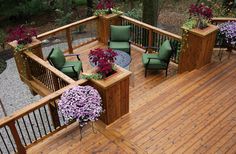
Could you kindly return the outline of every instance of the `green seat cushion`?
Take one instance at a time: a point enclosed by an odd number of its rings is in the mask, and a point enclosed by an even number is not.
[[[171,48],[169,40],[166,40],[161,46],[159,51],[159,55],[160,59],[168,61],[170,57],[172,52],[172,48]]]
[[[145,54],[145,52],[142,56],[142,61],[145,67],[147,64],[148,64],[147,68],[148,66],[148,68],[157,69],[165,69],[167,67],[167,63],[166,63],[160,59],[159,55],[157,54]],[[148,63],[149,58],[158,58],[156,59],[151,59],[149,63],[149,65]]]
[[[60,71],[69,76],[73,78],[74,77],[78,77],[79,73],[80,75],[80,71],[82,68],[82,63],[79,61],[66,61],[64,66],[69,66],[73,65],[75,69],[75,72],[76,70],[77,74],[75,74],[72,68],[73,67],[69,67],[60,69]]]
[[[129,42],[110,42],[110,48],[111,48],[115,50],[119,50],[127,52],[129,52],[130,47]]]
[[[128,41],[127,42],[130,40],[130,31],[131,27],[129,26],[117,26],[111,25],[111,41],[124,42]]]
[[[54,48],[52,53],[49,58],[53,64],[57,69],[60,69],[65,63],[65,58],[62,51],[58,48]]]

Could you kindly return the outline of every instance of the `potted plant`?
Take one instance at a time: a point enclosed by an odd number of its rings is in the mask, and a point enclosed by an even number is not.
[[[97,90],[90,86],[78,86],[68,90],[63,93],[58,103],[58,107],[63,116],[65,117],[66,121],[77,120],[79,123],[81,131],[82,129],[88,122],[92,121],[92,122],[96,121],[103,111],[101,101],[102,103],[101,97]],[[81,137],[82,139],[82,135],[81,133]]]
[[[22,25],[20,26],[9,30],[9,33],[7,39],[8,42],[16,41],[17,45],[15,49],[15,51],[19,51],[20,49],[25,48],[23,47],[27,44],[29,44],[33,41],[33,37],[36,37],[37,36],[36,29],[32,28],[24,27],[26,26]]]
[[[217,45],[221,48],[227,48],[227,50],[229,53],[228,57],[229,59],[232,51],[232,49],[236,49],[236,23],[235,21],[233,22],[234,21],[230,22],[223,23],[219,25],[218,24],[219,30],[217,37],[217,41],[216,45]],[[223,50],[220,50],[219,55],[220,61],[222,58]]]
[[[183,28],[181,47],[181,51],[180,55],[179,66],[178,68],[180,73],[187,71],[191,71],[197,68],[197,69],[211,62],[211,60],[213,48],[215,44],[216,32],[217,34],[218,27],[210,24],[210,21],[213,15],[212,16],[212,11],[209,7],[202,3],[200,4],[192,4],[189,8],[189,13],[190,17],[189,18],[183,25],[182,30]]]
[[[219,25],[218,24],[219,30],[218,40],[219,40],[221,45],[225,46],[229,46],[234,47],[236,46],[236,22],[225,22],[227,23],[223,23]]]
[[[189,30],[195,28],[203,29],[207,27],[210,22],[211,18],[213,17],[212,10],[212,9],[207,6],[203,3],[199,4],[192,4],[189,8],[189,19],[184,23],[183,27]]]
[[[94,15],[98,16],[99,15],[111,14],[113,13],[118,14],[120,11],[116,8],[113,7],[115,6],[113,0],[100,0],[98,4],[97,5],[96,9],[94,13]]]
[[[92,50],[90,51],[89,56],[89,60],[91,64],[91,65],[95,66],[95,70],[94,74],[89,75],[85,75],[85,74],[81,77],[88,79],[103,79],[114,73],[115,73],[115,67],[114,63],[117,53],[115,52],[111,49],[104,49],[98,48],[94,50]]]

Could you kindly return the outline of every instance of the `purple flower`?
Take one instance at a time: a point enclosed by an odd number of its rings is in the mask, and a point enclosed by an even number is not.
[[[98,118],[101,114],[103,110],[102,107],[101,101],[101,97],[97,90],[90,86],[77,86],[66,91],[62,94],[61,98],[58,103],[59,112],[60,111],[67,121],[74,119],[75,119],[80,122],[80,126],[83,126],[88,123],[86,122],[98,120]]]
[[[236,23],[235,21],[233,22],[228,22],[218,25],[220,33],[220,35],[221,39],[222,39],[228,44],[230,44],[234,46],[236,45]]]

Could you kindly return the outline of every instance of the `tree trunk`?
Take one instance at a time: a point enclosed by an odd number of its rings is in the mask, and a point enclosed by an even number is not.
[[[87,0],[87,17],[94,15],[93,14],[93,0]]]
[[[143,22],[144,22],[151,25],[156,26],[157,26],[157,23],[159,10],[158,3],[159,5],[159,0],[151,0],[153,1],[147,0],[143,0]]]
[[[128,9],[131,10],[134,8],[134,0],[128,0]]]

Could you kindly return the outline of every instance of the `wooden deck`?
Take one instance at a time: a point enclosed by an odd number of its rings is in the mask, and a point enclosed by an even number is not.
[[[172,77],[168,80],[164,78],[164,74],[149,73],[146,79],[144,77],[144,71],[140,59],[142,53],[134,49],[132,53],[132,60],[131,69],[134,75],[131,79],[130,94],[130,106],[131,112],[106,128],[100,121],[96,122],[95,127],[96,133],[93,133],[91,127],[87,126],[84,129],[82,142],[80,139],[79,127],[77,123],[70,126],[33,147],[27,150],[30,153],[188,153],[236,153],[236,57],[231,55],[231,60],[227,60],[221,63],[212,63],[198,70]],[[81,50],[81,59],[86,60],[86,50]],[[96,42],[93,48],[105,46]],[[84,68],[90,67],[88,63],[85,63]],[[162,80],[166,80],[164,83],[159,84]],[[174,71],[171,71],[171,77]],[[173,70],[176,68],[172,65]]]
[[[165,77],[165,71],[148,71],[147,77],[145,79],[144,74],[144,67],[142,63],[142,53],[145,51],[135,46],[132,46],[131,56],[132,60],[130,66],[130,70],[132,73],[130,80],[130,110],[132,110],[136,108],[142,104],[142,102],[138,102],[141,104],[137,104],[137,100],[139,100],[142,95],[150,90],[162,82],[176,75],[177,73],[177,65],[171,62],[168,71],[168,75],[169,76]],[[91,49],[100,48],[106,48],[108,47],[104,44],[97,41],[91,43],[76,50],[73,52],[80,53],[80,57],[83,63],[83,67],[85,72],[91,69],[92,69],[92,67],[89,62],[88,59],[88,54]],[[131,102],[136,102],[134,103]]]

